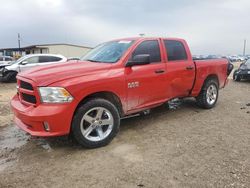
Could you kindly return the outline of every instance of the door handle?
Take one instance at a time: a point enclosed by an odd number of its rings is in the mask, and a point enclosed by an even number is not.
[[[191,70],[195,67],[191,66],[188,66],[187,65],[186,70]]]
[[[161,69],[157,70],[155,70],[156,75],[157,74],[160,74],[165,72],[165,70]]]

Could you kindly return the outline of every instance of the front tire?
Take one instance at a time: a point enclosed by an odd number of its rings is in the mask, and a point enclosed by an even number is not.
[[[200,93],[196,99],[197,101],[198,106],[199,106],[205,109],[210,109],[214,107],[218,99],[219,91],[218,87],[219,89],[218,82],[214,79],[207,79],[204,84]]]
[[[79,144],[87,148],[95,148],[104,146],[110,143],[114,137],[115,137],[119,130],[120,122],[120,118],[118,110],[115,105],[108,101],[104,99],[97,98],[88,101],[79,107],[76,112],[73,118],[72,127],[72,131],[73,135]]]
[[[16,78],[17,72],[10,72],[6,73],[6,74],[2,79],[2,81],[7,83],[10,82],[16,82]]]

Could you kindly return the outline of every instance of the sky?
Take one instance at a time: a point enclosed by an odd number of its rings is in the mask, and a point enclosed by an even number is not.
[[[67,43],[93,47],[100,43],[118,38],[139,36],[142,33],[149,37],[153,36],[164,37],[174,37],[183,38],[189,43],[192,54],[219,54],[223,55],[236,54],[242,54],[244,39],[247,40],[246,54],[250,54],[250,0],[170,0],[155,0],[151,1],[147,0],[0,0],[0,48],[14,47],[18,47],[17,36],[20,32],[22,47],[35,44],[58,43]]]

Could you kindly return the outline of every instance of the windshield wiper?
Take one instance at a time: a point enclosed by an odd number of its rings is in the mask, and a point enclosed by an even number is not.
[[[86,61],[95,62],[101,62],[103,61],[99,61],[90,59],[86,59]]]
[[[84,60],[87,61],[100,63],[115,63],[113,62],[108,62],[95,60],[89,59]]]

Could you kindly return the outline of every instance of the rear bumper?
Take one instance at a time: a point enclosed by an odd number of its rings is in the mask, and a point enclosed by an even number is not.
[[[70,130],[71,122],[74,112],[75,107],[73,102],[65,104],[41,104],[37,107],[33,106],[27,106],[21,103],[17,95],[15,95],[11,101],[11,106],[14,113],[14,121],[16,125],[33,136],[45,137],[56,136],[60,136],[64,135],[69,134]],[[44,127],[44,122],[48,123],[49,127],[49,131],[46,131]]]

